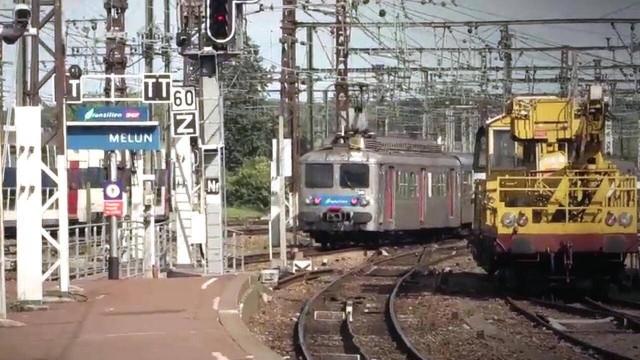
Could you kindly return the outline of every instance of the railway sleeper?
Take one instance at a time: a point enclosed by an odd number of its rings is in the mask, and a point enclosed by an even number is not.
[[[553,327],[562,331],[566,331],[577,332],[563,325],[565,324],[584,325],[588,325],[608,323],[614,323],[614,318],[610,317],[599,319],[560,319],[549,317],[544,317],[547,322]]]
[[[364,360],[360,355],[356,354],[349,354],[322,353],[318,354],[314,354],[314,359],[323,360]]]
[[[346,319],[345,312],[339,311],[316,310],[315,312],[314,310],[314,320],[319,321],[329,321],[327,322],[343,321]]]

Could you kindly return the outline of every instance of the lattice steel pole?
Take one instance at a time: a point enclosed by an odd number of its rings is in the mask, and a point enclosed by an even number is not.
[[[502,59],[504,63],[503,70],[503,82],[504,80],[503,89],[503,101],[507,101],[511,98],[512,92],[512,82],[513,84],[512,75],[513,70],[512,67],[512,52],[511,54],[512,43],[511,34],[510,36],[508,25],[504,25],[500,30],[501,38],[499,42],[499,46],[501,50],[500,54]]]
[[[282,46],[281,71],[281,112],[284,117],[285,124],[288,124],[292,150],[292,175],[291,179],[292,191],[295,195],[293,203],[297,198],[300,186],[299,181],[299,165],[298,160],[300,153],[300,135],[298,101],[298,80],[296,64],[296,46],[297,42],[296,33],[296,14],[297,0],[283,0],[282,27],[282,37],[281,42]],[[294,242],[297,241],[296,230],[296,218],[292,215],[294,231]],[[295,204],[291,203],[290,208],[291,214],[295,214]],[[285,210],[281,209],[281,215],[286,216]],[[286,243],[281,245],[281,248],[286,247]]]
[[[349,96],[348,73],[348,47],[349,43],[350,29],[347,24],[347,0],[337,0],[336,5],[336,25],[335,29],[336,49],[336,63],[337,79],[335,87],[336,89],[336,113],[337,127],[338,131],[349,127],[349,111],[350,103]]]

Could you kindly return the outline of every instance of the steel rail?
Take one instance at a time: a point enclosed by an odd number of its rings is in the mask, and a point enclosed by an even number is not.
[[[400,340],[400,344],[407,352],[410,359],[415,360],[428,360],[429,358],[424,356],[417,350],[408,336],[404,332],[396,314],[396,299],[400,289],[406,280],[410,278],[416,271],[422,261],[422,257],[416,266],[399,279],[396,283],[393,290],[389,296],[389,299],[387,308],[387,312],[392,324],[391,328],[395,333],[396,337]],[[429,263],[428,265],[432,266],[463,255],[458,253],[443,257]],[[434,251],[451,250],[457,251],[459,249],[439,248]]]
[[[587,305],[592,307],[604,313],[614,317],[626,327],[635,331],[636,332],[640,332],[640,317],[620,311],[600,302],[599,302],[587,297],[584,301]]]
[[[293,284],[298,282],[310,280],[315,279],[324,275],[330,274],[334,272],[334,269],[329,268],[323,269],[306,272],[302,272],[280,279],[275,287],[276,290],[285,288]]]
[[[377,265],[396,260],[400,258],[415,255],[417,251],[409,251],[395,255],[389,258],[379,259],[377,261],[367,262],[357,267],[353,270],[337,278],[320,291],[313,295],[310,299],[306,301],[304,306],[298,318],[296,329],[296,334],[294,335],[297,348],[304,359],[309,360],[313,360],[314,359],[313,355],[307,345],[305,339],[305,332],[304,328],[311,309],[312,304],[324,293],[343,280],[348,277],[356,274],[368,267]],[[346,329],[351,338],[347,340],[355,346],[359,353],[358,355],[366,358],[353,339],[353,334],[347,320]],[[344,322],[341,326],[345,326]]]
[[[532,322],[541,326],[551,331],[559,337],[578,346],[580,346],[596,353],[607,359],[618,360],[633,360],[633,358],[622,355],[600,347],[578,338],[565,331],[559,329],[553,326],[538,315],[522,306],[510,297],[506,297],[506,301],[509,306],[517,312]]]
[[[607,299],[607,303],[618,306],[630,308],[631,309],[640,310],[640,302],[638,302],[622,299],[612,298]]]

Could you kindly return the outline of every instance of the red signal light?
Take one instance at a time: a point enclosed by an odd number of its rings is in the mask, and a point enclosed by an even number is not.
[[[214,16],[215,21],[220,22],[225,22],[226,20],[226,15],[224,14],[218,14]]]

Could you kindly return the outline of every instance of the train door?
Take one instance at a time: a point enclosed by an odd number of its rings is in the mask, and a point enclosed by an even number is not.
[[[418,211],[419,221],[420,225],[424,225],[425,221],[426,197],[426,169],[422,168],[420,174],[418,184],[419,184],[418,193]]]
[[[392,224],[394,219],[395,207],[395,183],[396,179],[395,172],[396,174],[394,166],[389,166],[386,171],[386,175],[384,195],[385,216],[384,216],[386,224]]]

